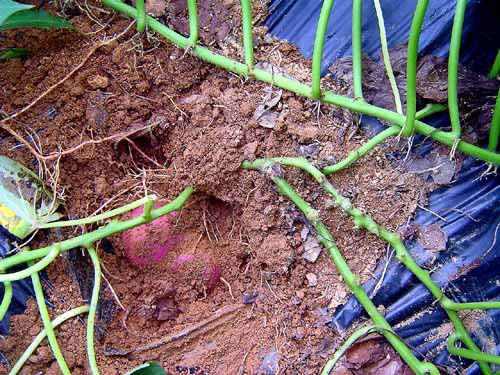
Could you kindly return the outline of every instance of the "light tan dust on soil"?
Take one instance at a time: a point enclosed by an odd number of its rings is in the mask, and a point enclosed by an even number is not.
[[[245,158],[300,155],[300,145],[320,144],[314,162],[324,164],[333,158],[340,159],[367,139],[355,130],[354,119],[343,110],[322,104],[318,118],[314,102],[284,92],[275,110],[279,115],[274,130],[262,128],[252,116],[270,89],[268,84],[247,81],[202,62],[159,39],[143,40],[143,53],[137,53],[139,39],[131,30],[122,40],[96,52],[76,75],[15,122],[15,128],[24,134],[35,132],[45,154],[77,145],[80,141],[100,138],[148,124],[156,124],[150,132],[139,133],[124,140],[85,147],[61,159],[59,187],[64,187],[66,212],[69,217],[87,217],[114,196],[107,210],[143,196],[145,187],[165,199],[173,199],[186,185],[193,184],[198,189],[179,217],[174,230],[184,239],[161,263],[138,270],[125,259],[119,235],[110,238],[114,254],[99,249],[106,276],[127,312],[117,307],[103,338],[96,343],[97,359],[103,374],[121,374],[146,360],[157,360],[172,374],[178,373],[178,366],[197,366],[207,374],[256,374],[264,355],[276,348],[281,374],[316,374],[338,344],[339,336],[325,325],[325,317],[319,309],[345,302],[349,292],[325,252],[313,265],[302,258],[304,247],[300,234],[305,221],[289,201],[279,196],[271,183],[257,172],[243,171],[238,167]],[[9,114],[28,104],[41,92],[69,72],[104,31],[88,37],[60,31],[29,32],[8,32],[6,44],[27,47],[33,52],[29,59],[3,62],[0,80],[2,109]],[[385,154],[400,147],[395,141],[365,157],[362,163],[330,177],[331,182],[353,203],[388,228],[397,229],[426,197],[424,185],[412,175],[401,175]],[[319,210],[352,269],[366,281],[386,246],[367,232],[355,229],[352,221],[337,209],[322,210],[328,199],[316,185],[300,171],[286,170],[286,179]],[[243,293],[258,292],[257,301],[226,317],[221,324],[202,329],[179,341],[126,358],[105,356],[104,349],[133,349],[186,329],[211,316],[221,307],[241,303]],[[52,317],[84,303],[67,254],[47,269],[54,291],[49,293],[54,306]],[[310,62],[303,60],[294,48],[284,43],[271,42],[261,36],[257,41],[256,61],[267,61],[306,81],[309,76]],[[26,314],[13,317],[11,334],[0,348],[10,361],[15,361],[42,327],[32,300]],[[56,330],[73,374],[89,374],[85,354],[85,325],[76,318]],[[230,287],[221,282],[213,291],[207,291],[198,270],[174,275],[170,268],[176,256],[186,254],[207,255],[217,263]],[[174,320],[158,321],[151,316],[159,297],[176,287],[175,301],[181,313]],[[26,374],[58,372],[45,342],[22,371]],[[35,158],[8,137],[0,145],[2,153],[36,170]],[[85,33],[100,28],[76,11],[71,21]],[[82,233],[80,228],[51,232],[39,245]],[[105,31],[109,35],[123,30],[131,22],[116,15]],[[305,274],[315,273],[319,285],[308,288]],[[107,281],[103,280],[103,300],[113,300]],[[336,91],[346,91],[328,80],[325,84]],[[237,49],[225,46],[225,52],[236,55]]]

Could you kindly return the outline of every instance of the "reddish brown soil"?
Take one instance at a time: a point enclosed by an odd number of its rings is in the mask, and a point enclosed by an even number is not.
[[[98,248],[106,276],[125,310],[115,304],[110,322],[97,342],[97,359],[103,374],[118,375],[147,360],[157,360],[172,374],[199,367],[194,374],[257,374],[264,356],[276,349],[280,374],[316,374],[343,338],[325,325],[328,318],[323,308],[333,309],[348,299],[348,291],[331,261],[324,252],[314,264],[303,260],[304,245],[300,234],[305,225],[302,217],[289,201],[279,196],[271,183],[263,175],[238,168],[245,158],[300,155],[301,146],[318,143],[319,151],[314,161],[322,165],[344,156],[367,139],[356,130],[355,119],[341,109],[323,105],[318,117],[314,102],[284,92],[275,110],[279,116],[274,129],[262,128],[252,115],[272,88],[267,84],[247,81],[203,62],[152,35],[144,39],[130,31],[117,42],[98,50],[74,76],[10,125],[29,140],[36,142],[44,154],[65,150],[92,139],[96,140],[153,123],[152,129],[128,137],[86,146],[59,159],[57,189],[64,198],[65,211],[70,218],[89,216],[106,203],[106,210],[142,197],[146,189],[166,200],[174,198],[186,185],[194,185],[197,190],[175,222],[175,232],[184,239],[161,263],[138,269],[127,260],[119,234]],[[104,30],[75,8],[72,21],[83,33],[98,32],[88,36],[62,31],[9,31],[3,45],[28,47],[32,52],[28,59],[2,62],[0,101],[2,111],[12,113],[26,105],[75,67],[91,47],[105,36],[123,31],[131,22],[117,15]],[[403,147],[394,141],[384,148],[374,151],[359,164],[330,178],[333,184],[357,206],[374,217],[380,224],[396,230],[427,197],[422,182],[412,175],[402,174],[385,154]],[[339,209],[325,210],[326,197],[304,173],[287,169],[286,177],[320,212],[352,269],[366,281],[386,248],[383,242],[356,227]],[[85,303],[75,273],[83,274],[91,285],[86,257],[75,264],[79,249],[59,257],[47,270],[53,290],[46,289],[55,305],[51,312],[52,317]],[[299,79],[307,82],[310,65],[290,45],[258,37],[256,59],[274,64]],[[11,334],[0,346],[0,350],[14,363],[41,328],[33,300],[26,313],[13,318]],[[85,353],[85,322],[76,318],[57,329],[59,340],[74,374],[89,374]],[[224,281],[211,290],[204,281],[200,262],[172,273],[172,262],[179,254],[194,254],[219,265]],[[114,351],[132,350],[180,332],[232,306],[236,309],[179,340],[126,357],[108,355]],[[23,374],[58,374],[57,366],[45,342],[23,369]],[[0,144],[1,153],[37,170],[39,164],[28,150],[6,136]],[[90,227],[51,232],[48,238],[39,240],[38,246],[96,228]],[[238,57],[242,48],[234,40],[223,48],[226,53]],[[103,301],[114,301],[108,282],[103,280]],[[318,286],[309,287],[306,274],[317,275]],[[54,172],[57,163],[48,161],[46,170]],[[255,303],[242,305],[242,299],[251,299],[256,296]],[[347,91],[329,82],[325,83],[337,91]],[[170,320],[158,320],[159,308],[164,316]],[[55,174],[45,178],[53,183]],[[94,10],[103,19],[109,16]]]

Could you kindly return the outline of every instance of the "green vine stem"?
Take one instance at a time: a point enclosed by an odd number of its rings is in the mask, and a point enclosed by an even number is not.
[[[311,96],[316,99],[320,99],[321,95],[321,68],[323,55],[324,43],[328,24],[331,12],[335,0],[323,0],[323,3],[318,20],[315,37],[314,44],[312,62],[312,81]]]
[[[277,186],[281,194],[289,198],[305,216],[318,233],[320,241],[327,250],[331,258],[342,276],[344,281],[358,300],[363,306],[375,325],[391,331],[391,327],[373,303],[361,286],[359,281],[356,276],[350,269],[339,250],[336,246],[333,238],[327,228],[319,219],[319,213],[308,204],[303,198],[299,196],[287,182],[279,176],[280,171],[277,171],[273,162],[279,159],[265,160],[260,159],[253,162],[243,162],[242,169],[255,169],[264,171],[272,180]],[[418,374],[440,374],[437,369],[433,364],[420,362],[404,343],[393,335],[384,331],[383,335],[391,344],[413,371]],[[280,162],[288,158],[279,158]]]
[[[489,73],[489,78],[492,79],[496,78],[498,75],[500,71],[500,48],[496,56],[495,60]]]
[[[489,140],[488,149],[494,152],[497,150],[500,134],[500,88],[496,100],[496,102],[492,118],[489,136]]]
[[[81,219],[62,221],[52,222],[41,225],[37,228],[42,229],[55,228],[71,226],[79,226],[93,223],[107,219],[116,216],[120,215],[127,212],[144,205],[150,204],[152,205],[157,199],[156,195],[150,195],[130,203],[118,208],[96,215]]]
[[[197,6],[197,0],[187,0],[188,9],[189,23],[189,36],[188,41],[191,46],[195,45],[198,41],[199,35],[198,21]]]
[[[450,300],[446,300],[442,302],[443,307],[448,310],[458,311],[473,310],[481,310],[496,309],[500,309],[500,301],[475,302],[463,303],[457,303]]]
[[[241,0],[242,14],[243,43],[244,49],[244,57],[245,63],[248,67],[250,71],[254,64],[253,35],[252,30],[253,25],[252,20],[252,15],[251,0]]]
[[[366,229],[391,245],[394,249],[396,253],[396,258],[413,273],[432,294],[440,304],[447,314],[462,342],[471,350],[481,355],[481,352],[468,333],[458,315],[456,311],[447,308],[446,306],[452,303],[442,292],[430,277],[429,273],[420,267],[413,259],[397,234],[389,231],[375,222],[372,218],[364,214],[358,209],[352,206],[350,200],[342,196],[331,184],[323,173],[303,158],[272,158],[270,159],[259,159],[252,162],[243,162],[242,168],[247,169],[260,169],[264,168],[271,163],[277,163],[288,166],[296,167],[303,170],[311,175],[334,200],[334,204],[340,208],[352,217],[356,226]],[[491,370],[485,362],[479,362],[479,365],[484,374],[488,375],[492,374]],[[365,301],[359,300],[358,296],[353,292],[359,301],[365,308],[368,311],[365,305]],[[385,326],[380,324],[374,320],[375,325],[385,328]],[[346,279],[346,283],[350,286]]]
[[[298,95],[310,98],[318,98],[312,94],[312,87],[292,79],[255,67],[249,72],[247,65],[215,53],[199,44],[189,49],[191,53],[201,59],[232,72],[245,76],[249,75],[257,80],[269,83]],[[450,147],[455,147],[459,151],[495,165],[500,165],[500,155],[461,140],[457,145],[456,137],[448,132],[444,132],[417,120],[414,125],[415,131]],[[336,94],[330,91],[322,92],[320,100],[324,102],[378,118],[403,128],[406,121],[406,117],[395,112],[369,104],[363,101]],[[189,48],[189,40],[153,18],[148,16],[147,23],[149,27],[181,48]],[[118,0],[102,0],[103,4],[136,19],[138,10]]]
[[[459,109],[458,88],[458,76],[459,60],[463,25],[467,4],[467,0],[457,0],[450,44],[450,49],[448,63],[448,104],[450,117],[452,128],[452,134],[458,139],[461,135],[461,130]]]
[[[69,375],[70,371],[59,346],[53,327],[78,313],[89,311],[87,330],[87,350],[90,368],[93,375],[99,375],[94,346],[94,327],[100,288],[101,273],[99,258],[92,244],[101,239],[148,222],[172,212],[181,209],[184,204],[194,191],[193,187],[186,187],[178,197],[171,202],[157,209],[152,210],[157,197],[152,195],[114,210],[89,218],[67,222],[60,226],[86,224],[121,214],[144,204],[144,213],[139,217],[123,221],[114,220],[93,232],[60,242],[41,249],[29,251],[23,251],[9,257],[0,260],[0,282],[4,283],[4,295],[0,309],[2,319],[10,304],[12,295],[12,281],[31,276],[38,307],[45,330],[40,333],[12,370],[10,374],[16,374],[46,335],[55,358],[63,375]],[[60,252],[69,250],[76,247],[86,247],[94,267],[94,282],[90,305],[71,311],[56,319],[51,323],[42,287],[38,273],[55,259]],[[13,266],[27,262],[29,267],[21,271],[8,274],[2,273]],[[35,264],[33,260],[43,258]]]
[[[44,328],[35,338],[15,364],[11,369],[8,375],[16,375],[41,343],[47,336],[47,332]],[[89,312],[89,308],[86,304],[77,308],[68,311],[52,320],[51,325],[52,328],[55,328],[67,320],[84,313]]]
[[[352,15],[352,58],[353,80],[353,90],[355,99],[363,99],[362,84],[362,0],[353,0]]]
[[[145,4],[144,0],[136,0],[136,7],[138,16],[137,19],[137,31],[141,33],[145,31],[146,21],[146,17]]]
[[[390,137],[396,135],[400,132],[400,128],[397,126],[391,126],[378,134],[369,140],[363,145],[357,149],[351,152],[346,158],[335,164],[324,168],[322,172],[326,175],[329,175],[339,171],[351,165],[381,143],[385,141]]]
[[[3,282],[4,289],[4,293],[1,304],[0,305],[0,321],[2,321],[6,314],[12,300],[13,292],[12,285],[10,281],[5,281],[7,282]]]
[[[94,331],[95,321],[99,297],[101,281],[101,270],[99,258],[94,247],[90,246],[87,246],[87,250],[91,259],[94,269],[94,280],[87,322],[87,352],[89,364],[92,374],[93,375],[99,375],[99,370],[96,359],[94,344]]]
[[[50,346],[56,360],[60,368],[63,375],[71,375],[71,372],[65,360],[57,340],[50,318],[44,296],[43,290],[38,273],[39,272],[34,272],[31,276],[32,282],[39,311],[47,337]],[[31,266],[32,260],[27,263]],[[29,253],[29,251],[26,251],[22,253]]]
[[[428,4],[428,0],[418,0],[411,26],[408,45],[407,56],[407,73],[406,71],[407,83],[406,110],[406,121],[401,133],[404,137],[409,137],[414,134],[416,115],[416,90],[417,68],[417,64],[419,43],[422,27]]]
[[[114,220],[92,232],[88,233],[69,239],[60,242],[40,249],[23,252],[18,253],[9,257],[0,260],[0,269],[5,270],[16,265],[25,263],[29,261],[45,257],[49,253],[53,246],[58,246],[61,253],[68,250],[78,247],[84,247],[91,243],[94,243],[104,238],[138,226],[148,222],[143,216],[124,221]],[[182,191],[179,196],[169,203],[161,207],[151,211],[151,220],[154,220],[171,212],[180,210],[186,201],[194,191],[193,187],[189,186]]]
[[[371,333],[380,331],[378,327],[371,325],[369,326],[360,328],[353,333],[341,346],[335,353],[333,357],[326,363],[320,375],[329,375],[337,363],[352,345],[356,343],[360,339],[365,336]]]
[[[419,120],[426,117],[439,113],[446,111],[448,108],[446,105],[440,104],[429,103],[422,109],[417,112],[415,116],[416,119]]]
[[[373,0],[377,16],[379,29],[381,46],[383,59],[384,64],[387,76],[389,80],[392,92],[394,97],[396,112],[400,114],[403,114],[402,104],[396,80],[394,74],[390,58],[388,47],[384,18],[380,2],[380,0]]]
[[[24,269],[20,271],[8,274],[0,274],[0,282],[10,282],[20,280],[29,277],[34,274],[42,270],[46,267],[56,258],[60,251],[60,248],[56,245],[52,246],[48,254],[39,261]]]
[[[475,361],[484,361],[495,364],[500,365],[500,356],[494,355],[489,354],[481,352],[479,353],[475,351],[458,347],[456,346],[457,342],[461,340],[460,334],[452,333],[449,337],[447,341],[447,349],[451,354],[468,359]],[[500,372],[495,373],[499,374]]]

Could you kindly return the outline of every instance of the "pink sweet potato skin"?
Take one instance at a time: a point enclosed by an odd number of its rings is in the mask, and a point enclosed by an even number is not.
[[[173,224],[177,215],[176,211],[150,222],[122,233],[121,238],[124,245],[125,255],[130,262],[136,266],[142,268],[155,263],[161,262],[166,256],[171,251],[182,241],[182,236],[177,234],[173,234]],[[143,207],[139,207],[131,212],[129,218],[139,217],[143,212]]]
[[[190,254],[180,254],[174,261],[171,267],[172,272],[177,273],[180,278],[192,278],[201,280],[208,292],[214,289],[220,281],[221,275],[222,274],[220,266],[208,255]]]
[[[139,268],[144,268],[162,262],[172,251],[176,250],[177,254],[168,266],[177,285],[191,285],[196,289],[195,285],[208,292],[214,289],[220,281],[221,275],[221,268],[211,256],[202,251],[198,251],[194,254],[188,253],[182,253],[182,247],[176,248],[184,239],[182,234],[175,234],[173,228],[178,212],[173,212],[151,222],[122,233],[121,238],[124,249],[124,253],[129,262]],[[129,213],[129,218],[134,218],[143,214],[143,206]]]

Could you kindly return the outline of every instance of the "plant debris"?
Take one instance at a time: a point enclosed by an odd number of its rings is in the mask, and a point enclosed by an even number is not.
[[[446,250],[446,246],[448,238],[438,223],[436,223],[426,226],[418,226],[417,235],[417,242],[425,249],[432,252],[437,252],[441,251]]]

